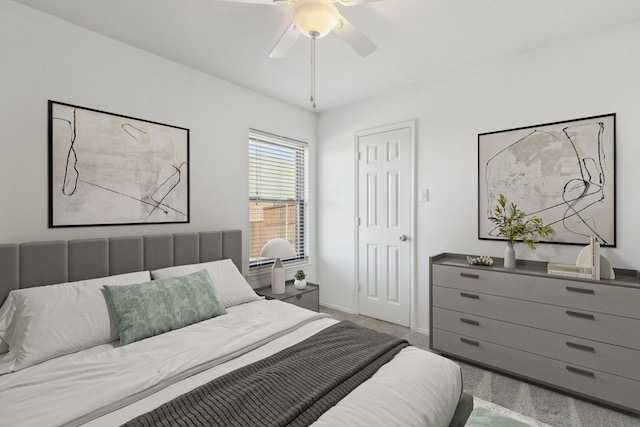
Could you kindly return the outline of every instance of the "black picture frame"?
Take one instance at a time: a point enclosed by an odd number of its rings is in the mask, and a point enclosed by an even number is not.
[[[488,220],[497,204],[498,196],[503,193],[509,202],[513,202],[525,213],[542,218],[545,225],[551,225],[555,232],[541,242],[582,245],[590,244],[590,236],[595,236],[603,247],[616,247],[616,210],[615,169],[616,113],[602,115],[478,134],[478,239],[483,240],[507,240],[498,235],[495,225]]]
[[[189,129],[55,101],[48,100],[49,228],[66,227],[190,223],[189,153]]]

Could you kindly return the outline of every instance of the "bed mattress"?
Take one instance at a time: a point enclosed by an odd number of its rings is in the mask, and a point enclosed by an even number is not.
[[[116,343],[102,345],[61,357],[0,377],[0,410],[3,424],[13,426],[58,425],[111,426],[120,425],[220,376],[274,354],[307,338],[337,322],[330,317],[275,300],[260,300],[227,308],[228,314],[121,347]],[[313,426],[448,426],[462,394],[462,382],[459,365],[437,355],[409,346],[318,419]]]

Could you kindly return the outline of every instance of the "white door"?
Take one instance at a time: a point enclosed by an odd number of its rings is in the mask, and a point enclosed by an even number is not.
[[[406,326],[411,324],[411,298],[413,286],[413,245],[412,241],[413,201],[413,121],[393,126],[357,133],[356,138],[358,157],[357,203],[358,227],[357,237],[358,306],[360,314]]]

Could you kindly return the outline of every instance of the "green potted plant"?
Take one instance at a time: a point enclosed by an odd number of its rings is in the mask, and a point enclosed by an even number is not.
[[[535,249],[535,244],[542,238],[552,233],[553,231],[552,227],[544,225],[541,218],[534,216],[529,216],[518,208],[515,203],[509,203],[503,194],[499,194],[498,204],[494,207],[494,215],[487,218],[494,223],[497,227],[499,235],[506,238],[508,242],[504,258],[504,268],[515,268],[516,265],[514,245],[521,241],[527,244],[531,249]]]
[[[300,290],[305,288],[307,283],[306,280],[306,274],[303,270],[299,270],[295,273],[294,278],[294,284],[295,288]]]

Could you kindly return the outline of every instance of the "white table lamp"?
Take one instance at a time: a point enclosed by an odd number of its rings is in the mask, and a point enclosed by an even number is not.
[[[272,258],[276,259],[271,270],[271,289],[274,294],[281,294],[285,293],[285,271],[280,258],[294,257],[296,253],[294,248],[289,241],[281,238],[276,238],[268,241],[261,250],[260,257]]]

